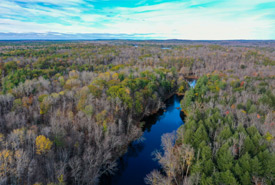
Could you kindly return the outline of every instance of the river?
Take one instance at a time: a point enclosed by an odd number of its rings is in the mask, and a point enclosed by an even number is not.
[[[161,150],[161,136],[166,133],[170,133],[177,130],[183,123],[183,121],[180,115],[180,101],[182,97],[175,95],[166,101],[166,108],[151,116],[147,117],[143,120],[145,123],[143,129],[144,132],[142,136],[143,140],[134,141],[129,145],[128,150],[123,156],[119,158],[118,163],[118,170],[114,176],[106,176],[102,179],[101,185],[141,185],[145,184],[144,179],[152,170],[157,169],[161,169],[157,161],[152,159],[155,157],[152,155],[155,150]],[[189,83],[193,88],[196,82],[194,81]]]

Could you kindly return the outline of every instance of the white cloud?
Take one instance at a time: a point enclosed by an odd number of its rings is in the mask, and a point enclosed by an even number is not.
[[[87,14],[85,15],[81,15],[80,18],[84,21],[90,23],[94,23],[98,21],[101,21],[108,18],[104,15],[96,14]]]
[[[79,25],[72,25],[68,26],[60,24],[55,23],[41,24],[30,22],[23,22],[15,20],[5,19],[1,19],[0,24],[0,28],[1,32],[8,33],[8,32],[17,33],[27,33],[31,32],[42,33],[52,32],[69,33],[104,33],[100,30],[95,28]]]
[[[188,9],[189,3],[183,3],[165,3],[160,5],[139,7],[130,9],[128,8],[118,8],[117,11],[120,12],[120,16],[115,18],[108,26],[113,30],[117,31],[122,30],[128,33],[155,33],[161,36],[168,38],[193,39],[270,39],[273,32],[272,25],[272,21],[263,19],[264,14],[259,14],[236,17],[232,18],[232,14],[236,14],[239,12],[244,12],[254,7],[255,6],[245,6],[245,4],[237,6],[236,2],[229,5],[217,8],[216,7],[210,8],[204,8]],[[145,12],[149,10],[159,10],[157,11]]]
[[[107,7],[103,7],[100,11],[96,11],[90,2],[87,6],[75,6],[81,4],[86,4],[83,0],[20,0],[22,2],[41,2],[62,5],[62,9],[58,9],[32,4],[26,7],[22,7],[15,3],[5,0],[1,0],[0,9],[2,13],[2,19],[0,16],[0,32],[14,32],[19,33],[35,32],[44,33],[49,32],[72,33],[109,33],[118,34],[122,33],[133,34],[143,34],[154,33],[156,37],[163,38],[194,39],[273,39],[275,27],[274,19],[267,19],[266,16],[270,14],[275,8],[263,11],[254,9],[260,3],[273,2],[269,0],[256,0],[252,1],[244,0],[243,1],[235,0],[220,2],[207,7],[199,6],[193,9],[189,6],[205,3],[203,0],[199,0],[164,3],[147,6],[138,6],[133,8],[117,7],[111,9]],[[41,16],[45,16],[48,20],[52,19],[57,20],[49,23],[43,23],[39,22]],[[88,9],[91,13],[82,13]],[[22,19],[28,19],[28,21],[22,21]],[[96,26],[100,23],[101,27]]]
[[[83,3],[84,5],[85,1],[81,0],[16,0],[17,2],[32,3],[44,3],[48,4],[63,5],[73,5]]]

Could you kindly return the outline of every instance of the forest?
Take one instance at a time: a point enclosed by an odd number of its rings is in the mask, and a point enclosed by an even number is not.
[[[156,152],[155,157],[161,166],[161,170],[156,169],[146,176],[145,182],[152,185],[209,184],[274,184],[275,172],[275,155],[274,151],[275,121],[275,41],[199,41],[195,42],[174,40],[162,41],[123,41],[0,41],[0,184],[34,184],[38,185],[87,184],[99,184],[101,175],[116,173],[116,160],[127,151],[127,146],[142,135],[142,118],[156,112],[164,106],[164,101],[175,94],[184,95],[181,104],[185,124],[178,129],[177,134],[167,134],[162,137],[163,152]],[[188,87],[189,79],[198,79],[195,88]]]

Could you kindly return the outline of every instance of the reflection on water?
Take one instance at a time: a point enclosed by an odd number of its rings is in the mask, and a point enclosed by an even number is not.
[[[144,131],[143,135],[144,141],[134,141],[129,145],[127,153],[121,157],[118,161],[118,170],[114,176],[104,177],[101,184],[108,185],[140,185],[144,184],[144,178],[154,169],[160,168],[158,162],[153,160],[152,153],[156,150],[161,150],[161,136],[166,133],[170,133],[176,130],[183,122],[180,116],[180,99],[182,98],[175,95],[167,101],[165,110],[160,110],[157,114],[148,117],[143,120],[145,124],[143,129]]]
[[[196,80],[192,80],[194,81],[190,81],[189,84],[191,88],[194,88],[196,84]]]

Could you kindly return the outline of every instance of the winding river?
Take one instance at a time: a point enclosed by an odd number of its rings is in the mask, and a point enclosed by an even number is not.
[[[134,141],[129,145],[128,150],[123,156],[119,158],[118,163],[118,171],[112,176],[105,177],[101,183],[103,185],[141,185],[145,184],[144,179],[152,170],[157,169],[161,169],[157,161],[153,160],[154,156],[152,155],[155,150],[161,150],[161,136],[166,133],[170,133],[177,130],[183,123],[183,121],[180,115],[180,101],[182,97],[175,95],[166,101],[166,107],[163,111],[162,109],[157,113],[144,119],[145,124],[143,128],[144,132],[142,138],[144,139],[140,141]],[[188,84],[193,88],[196,82],[194,80]]]

